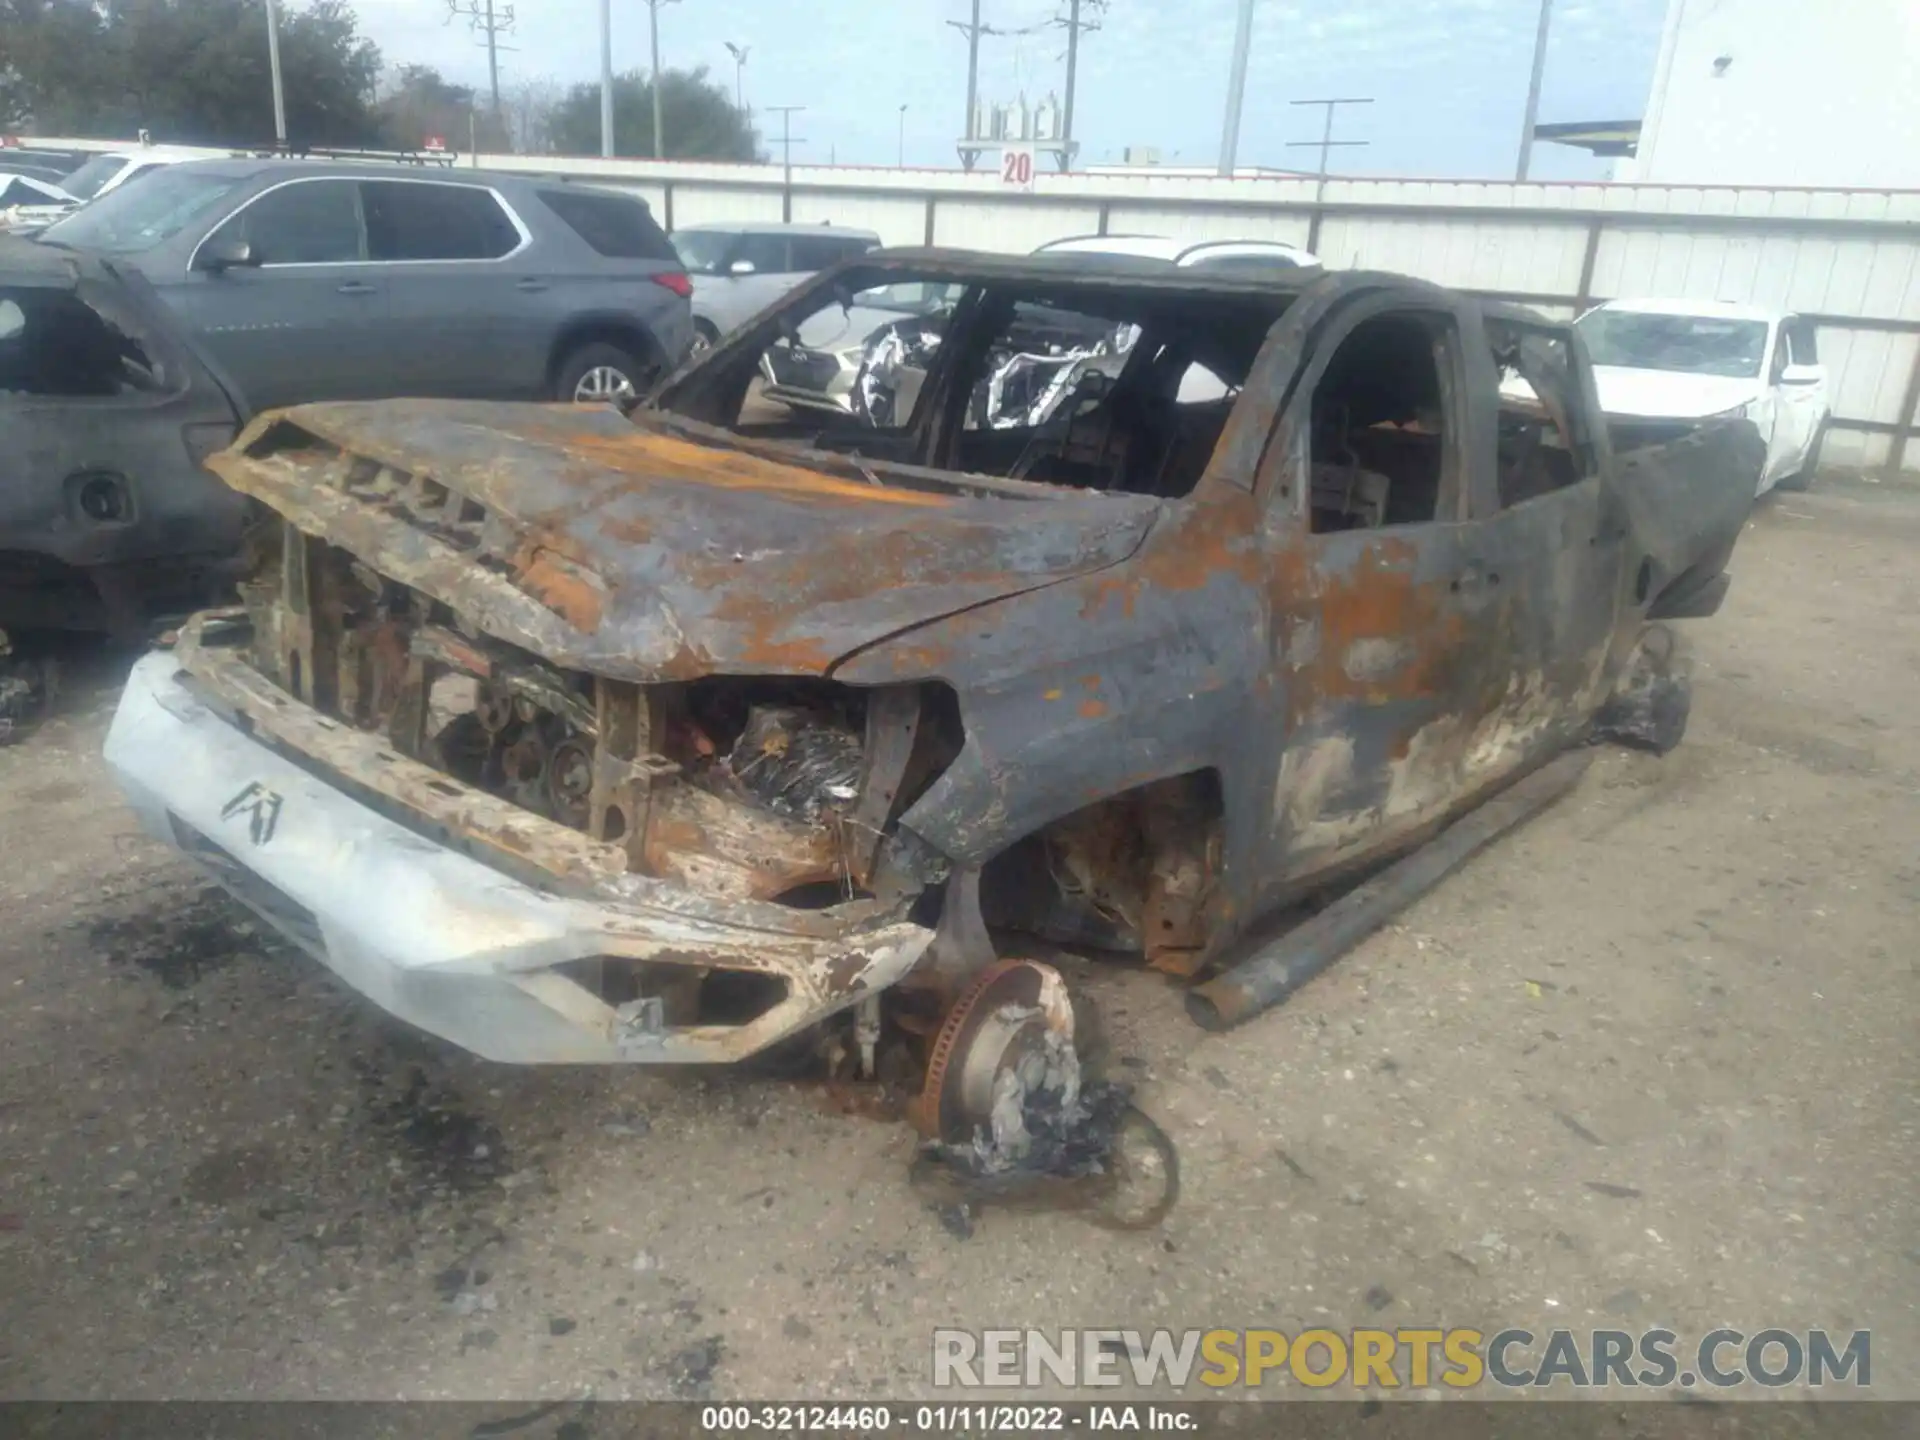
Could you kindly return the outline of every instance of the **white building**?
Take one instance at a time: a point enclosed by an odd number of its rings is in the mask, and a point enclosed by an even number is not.
[[[1615,178],[1649,183],[1920,189],[1920,0],[1671,0],[1635,159],[1621,162]]]

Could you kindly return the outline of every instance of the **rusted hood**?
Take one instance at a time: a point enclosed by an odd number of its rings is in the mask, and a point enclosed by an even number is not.
[[[856,649],[948,614],[1121,562],[1139,547],[1160,508],[1154,499],[1015,486],[1000,495],[850,479],[638,426],[603,408],[430,401],[305,405],[265,416],[211,464],[227,481],[389,575],[444,600],[493,633],[567,664],[626,679],[669,679],[718,672],[819,674]]]

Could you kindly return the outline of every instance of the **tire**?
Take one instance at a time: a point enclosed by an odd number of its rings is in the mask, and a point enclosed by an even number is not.
[[[1804,492],[1808,490],[1816,473],[1822,448],[1829,423],[1823,419],[1810,445],[1804,465],[1797,473],[1780,478],[1774,489],[1784,492]]]
[[[658,377],[659,367],[628,349],[607,342],[593,342],[578,347],[567,355],[556,370],[553,398],[562,402],[591,403],[595,401],[629,407],[643,397]]]
[[[687,357],[688,362],[698,360],[719,341],[719,332],[711,323],[703,319],[695,319],[693,327],[693,339]]]

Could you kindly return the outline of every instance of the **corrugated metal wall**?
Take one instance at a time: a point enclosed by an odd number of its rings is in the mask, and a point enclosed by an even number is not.
[[[1599,299],[1635,296],[1717,299],[1780,306],[1816,317],[1837,420],[1824,455],[1829,463],[1920,470],[1920,442],[1909,443],[1920,401],[1920,192],[1342,179],[1219,178],[1169,174],[1043,176],[1032,195],[1003,192],[994,173],[801,166],[787,174],[773,166],[480,155],[483,168],[564,175],[641,193],[669,225],[750,221],[829,222],[872,229],[889,245],[939,245],[1021,253],[1064,235],[1135,232],[1202,238],[1270,237],[1313,248],[1331,266],[1395,270],[1475,292],[1520,300],[1564,319]],[[46,140],[39,144],[106,149],[106,141]]]

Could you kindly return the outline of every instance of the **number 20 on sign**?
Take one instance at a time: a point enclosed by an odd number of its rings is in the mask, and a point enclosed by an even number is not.
[[[1033,191],[1036,168],[1034,150],[1030,147],[1007,147],[1001,152],[1000,167],[1000,178],[1004,187],[1025,192]]]

